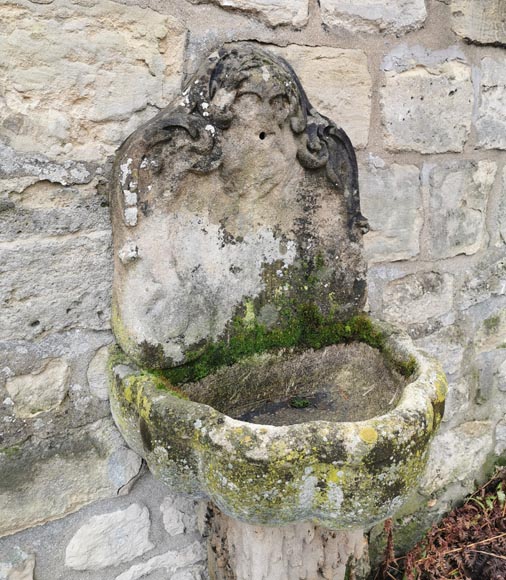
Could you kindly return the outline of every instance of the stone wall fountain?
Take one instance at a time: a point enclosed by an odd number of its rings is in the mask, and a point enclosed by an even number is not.
[[[438,363],[417,350],[404,332],[372,320],[363,313],[366,289],[361,240],[368,224],[360,212],[357,166],[353,148],[345,132],[313,109],[289,64],[252,44],[230,45],[211,55],[178,99],[130,136],[118,152],[111,200],[115,250],[114,311],[113,326],[118,345],[111,355],[111,402],[114,419],[129,445],[145,458],[151,471],[174,490],[211,500],[208,516],[210,574],[212,578],[271,579],[364,577],[367,565],[362,533],[400,508],[424,470],[430,441],[442,418],[447,383]]]

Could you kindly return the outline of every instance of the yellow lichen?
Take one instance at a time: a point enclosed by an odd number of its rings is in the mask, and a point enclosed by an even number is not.
[[[376,430],[374,428],[370,427],[364,427],[359,430],[359,436],[362,441],[368,444],[375,444],[378,439],[378,434]]]

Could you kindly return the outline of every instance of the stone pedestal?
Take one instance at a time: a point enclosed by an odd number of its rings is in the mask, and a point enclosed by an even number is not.
[[[367,542],[362,529],[343,531],[333,531],[307,522],[281,527],[273,527],[250,525],[236,520],[225,515],[209,503],[208,516],[208,565],[211,580],[296,580],[302,579],[313,580],[363,580],[370,571],[367,546]]]

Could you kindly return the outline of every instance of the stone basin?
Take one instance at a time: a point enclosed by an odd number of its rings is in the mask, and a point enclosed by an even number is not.
[[[381,352],[363,343],[330,346],[319,350],[283,350],[255,355],[218,370],[200,381],[175,388],[158,372],[141,371],[117,349],[111,356],[111,407],[116,423],[129,445],[145,458],[151,471],[173,490],[209,498],[226,514],[250,524],[280,525],[309,520],[331,529],[345,529],[370,526],[395,512],[415,487],[425,465],[430,441],[442,418],[446,391],[446,379],[438,363],[414,347],[410,338],[399,330],[375,323],[385,335],[385,346]]]

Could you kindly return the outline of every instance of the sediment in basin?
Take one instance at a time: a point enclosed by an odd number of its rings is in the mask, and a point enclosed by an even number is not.
[[[181,386],[182,392],[193,401],[210,405],[225,414],[237,419],[258,424],[285,425],[321,420],[337,422],[365,420],[386,413],[395,406],[407,381],[385,358],[380,351],[362,343],[355,343],[334,345],[318,350],[309,349],[305,351],[285,349],[281,351],[265,353],[245,359],[231,366],[223,368],[198,382]]]

